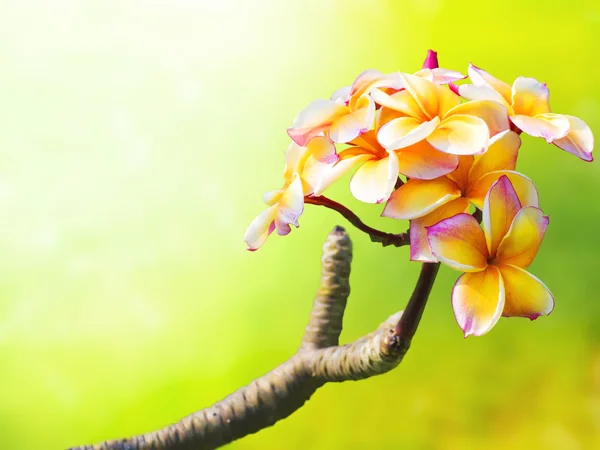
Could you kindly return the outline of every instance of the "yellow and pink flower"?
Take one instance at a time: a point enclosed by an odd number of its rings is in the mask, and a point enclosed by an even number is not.
[[[514,171],[521,142],[519,136],[514,132],[507,130],[493,137],[489,148],[484,154],[473,156],[460,156],[460,162],[456,170],[442,177],[431,180],[411,179],[391,195],[383,211],[381,216],[402,220],[410,220],[410,252],[411,260],[427,262],[437,261],[430,250],[426,235],[426,227],[435,224],[441,220],[459,213],[468,212],[470,204],[482,210],[485,197],[491,186],[502,176],[507,176],[517,191],[523,206],[539,206],[538,193],[532,181],[523,175]]]
[[[549,143],[577,156],[585,161],[593,161],[592,152],[594,144],[594,139],[590,128],[584,121],[574,116],[551,113],[549,98],[549,91],[546,85],[533,78],[519,77],[514,81],[512,87],[503,81],[497,79],[485,71],[471,64],[468,70],[469,77],[473,84],[466,84],[458,87],[461,96],[469,100],[479,100],[483,99],[496,101],[507,108],[512,123],[520,130],[534,137],[542,137]]]
[[[424,141],[412,145],[395,151],[383,148],[377,140],[377,133],[381,124],[384,110],[378,110],[374,129],[354,139],[349,143],[350,147],[340,152],[338,156],[339,160],[334,164],[314,163],[305,168],[306,176],[315,181],[314,195],[320,195],[337,180],[349,171],[356,169],[350,181],[350,190],[354,197],[361,201],[368,203],[381,203],[387,200],[394,189],[399,175],[417,179],[433,179],[452,172],[458,165],[458,156],[440,152]]]
[[[319,161],[331,161],[337,159],[334,144],[327,138],[323,136],[317,136],[311,140],[307,146],[302,147],[294,142],[291,143],[286,152],[284,175],[284,184],[282,188],[268,193],[264,195],[264,201],[269,207],[255,218],[249,226],[244,237],[248,250],[255,250],[264,244],[269,235],[274,231],[281,235],[288,235],[291,230],[290,224],[298,228],[298,219],[304,210],[304,197],[314,192],[314,181],[304,174],[305,168],[315,164],[327,164]]]
[[[440,85],[418,76],[407,74],[400,74],[404,90],[391,94],[385,92],[380,89],[374,89],[371,94],[376,103],[389,110],[387,114],[393,116],[379,131],[377,137],[381,145],[388,150],[398,150],[424,141],[440,152],[457,155],[472,155],[482,153],[487,150],[490,138],[510,128],[506,108],[495,101],[483,100],[461,103],[460,97],[445,86]]]
[[[539,208],[532,206],[524,207],[508,177],[502,176],[492,186],[485,198],[483,210],[483,230],[473,216],[462,212],[427,228],[427,235],[432,252],[443,263],[454,269],[465,273],[457,280],[452,293],[452,303],[456,319],[465,336],[486,334],[502,316],[526,317],[532,320],[540,316],[550,314],[554,305],[554,300],[550,291],[540,280],[526,270],[534,260],[546,231],[548,219]]]
[[[468,71],[472,84],[457,86],[452,83],[465,77],[458,72],[439,68],[437,54],[430,50],[420,70],[412,74],[397,72],[387,74],[373,69],[362,72],[350,86],[339,89],[327,100],[315,100],[297,115],[288,133],[293,141],[286,152],[283,187],[263,196],[268,208],[252,221],[244,237],[250,251],[259,248],[275,230],[280,236],[290,233],[292,226],[297,227],[306,202],[335,209],[375,241],[390,245],[389,237],[401,236],[398,246],[407,244],[406,234],[393,235],[365,225],[345,206],[320,196],[338,179],[351,170],[350,191],[357,200],[369,203],[387,202],[381,216],[410,221],[410,260],[442,263],[462,272],[452,291],[452,303],[456,319],[465,336],[486,334],[503,315],[534,319],[552,312],[554,300],[548,288],[527,270],[535,258],[548,226],[548,219],[539,207],[538,192],[531,179],[515,171],[521,141],[520,132],[539,137],[586,161],[591,161],[594,139],[590,128],[579,118],[550,112],[548,86],[532,78],[520,77],[510,86],[471,64]],[[469,211],[481,209],[483,226]]]

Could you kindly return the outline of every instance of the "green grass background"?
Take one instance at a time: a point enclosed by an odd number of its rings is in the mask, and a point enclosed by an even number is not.
[[[242,239],[246,226],[262,209],[261,194],[280,185],[287,138],[284,130],[308,102],[351,82],[364,69],[416,71],[429,48],[437,49],[443,67],[465,71],[471,61],[509,82],[521,74],[548,82],[554,111],[580,116],[600,134],[600,7],[594,0],[489,2],[326,0],[285,1],[119,0],[26,0],[0,3],[0,375],[0,448],[11,450],[55,449],[153,430],[217,400],[286,359],[297,348],[318,283],[321,242],[335,224],[348,225],[332,212],[308,205],[299,228],[283,239],[274,235],[257,253],[246,252]],[[553,289],[557,304],[552,316],[535,321],[503,319],[486,337],[463,339],[450,308],[450,289],[458,274],[443,268],[410,353],[397,371],[365,381],[324,387],[304,408],[274,427],[230,445],[230,449],[600,449],[600,169],[597,163],[587,164],[539,140],[525,137],[518,168],[535,180],[552,223],[532,271]],[[408,262],[408,250],[378,247],[356,230],[349,230],[355,245],[352,290],[342,339],[349,341],[371,330],[389,314],[403,307],[416,279],[418,265]],[[390,231],[403,231],[407,224],[379,218],[381,207],[359,204],[349,196],[346,179],[329,194],[353,208],[371,224]]]

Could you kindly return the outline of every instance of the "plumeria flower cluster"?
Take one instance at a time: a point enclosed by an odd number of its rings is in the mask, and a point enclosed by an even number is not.
[[[285,236],[295,226],[307,203],[321,205],[337,210],[375,238],[386,234],[366,226],[346,207],[325,197],[323,193],[346,173],[353,171],[349,186],[353,196],[364,203],[384,204],[382,216],[409,222],[408,239],[396,241],[397,246],[410,243],[410,260],[431,263],[440,262],[462,272],[452,292],[452,303],[456,318],[465,335],[482,335],[489,331],[502,315],[535,318],[552,312],[554,301],[548,288],[526,269],[532,263],[546,231],[548,220],[540,208],[538,192],[532,180],[515,170],[523,133],[543,138],[549,143],[586,161],[592,161],[593,134],[584,121],[573,116],[551,113],[547,85],[532,78],[518,77],[511,86],[472,64],[468,69],[469,83],[457,85],[466,75],[439,67],[436,53],[430,50],[421,69],[415,73],[396,72],[389,74],[370,69],[359,75],[352,85],[339,89],[328,99],[315,100],[298,114],[288,132],[291,142],[286,152],[283,187],[263,196],[267,207],[250,225],[244,238],[249,250],[257,250],[273,231]]]

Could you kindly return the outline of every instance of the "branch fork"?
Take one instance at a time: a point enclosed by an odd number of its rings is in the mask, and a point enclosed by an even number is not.
[[[98,444],[73,448],[69,450],[205,450],[214,449],[272,425],[300,408],[318,388],[329,382],[365,379],[388,372],[398,365],[408,350],[417,328],[440,264],[424,263],[417,284],[405,310],[391,315],[373,332],[345,345],[339,345],[339,337],[342,330],[343,317],[350,289],[349,280],[352,251],[351,241],[343,228],[335,227],[326,240],[323,248],[321,280],[308,323],[298,351],[291,357],[268,373],[260,377],[211,406],[194,413],[163,429],[130,438],[108,441]]]

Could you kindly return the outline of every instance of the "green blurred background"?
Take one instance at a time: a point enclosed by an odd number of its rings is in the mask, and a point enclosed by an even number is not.
[[[283,239],[274,235],[257,253],[246,252],[242,239],[247,225],[263,208],[262,193],[280,186],[287,127],[305,104],[349,83],[364,69],[417,71],[429,47],[438,50],[442,67],[465,71],[470,60],[510,83],[518,74],[540,78],[551,87],[553,110],[582,117],[600,135],[600,66],[596,58],[600,42],[600,6],[592,0],[491,2],[327,0],[282,1],[102,0],[23,0],[0,3],[0,317],[0,448],[12,450],[55,449],[150,431],[215,401],[286,359],[297,348],[318,283],[321,241],[335,224],[348,225],[332,212],[308,205],[299,228]],[[453,317],[449,297],[457,273],[444,267],[411,351],[397,371],[358,383],[325,386],[303,409],[274,427],[230,445],[231,449],[600,449],[600,233],[600,169],[597,163],[587,164],[541,141],[525,138],[518,168],[536,180],[551,226],[532,271],[549,285],[557,300],[552,316],[535,321],[504,319],[485,337],[464,339]],[[408,249],[380,248],[356,230],[350,230],[355,246],[351,294],[343,340],[358,338],[404,304],[416,279],[419,265],[408,262]],[[355,209],[366,221],[389,231],[403,231],[407,224],[378,218],[381,206],[360,205],[349,196],[346,179],[328,194]]]

